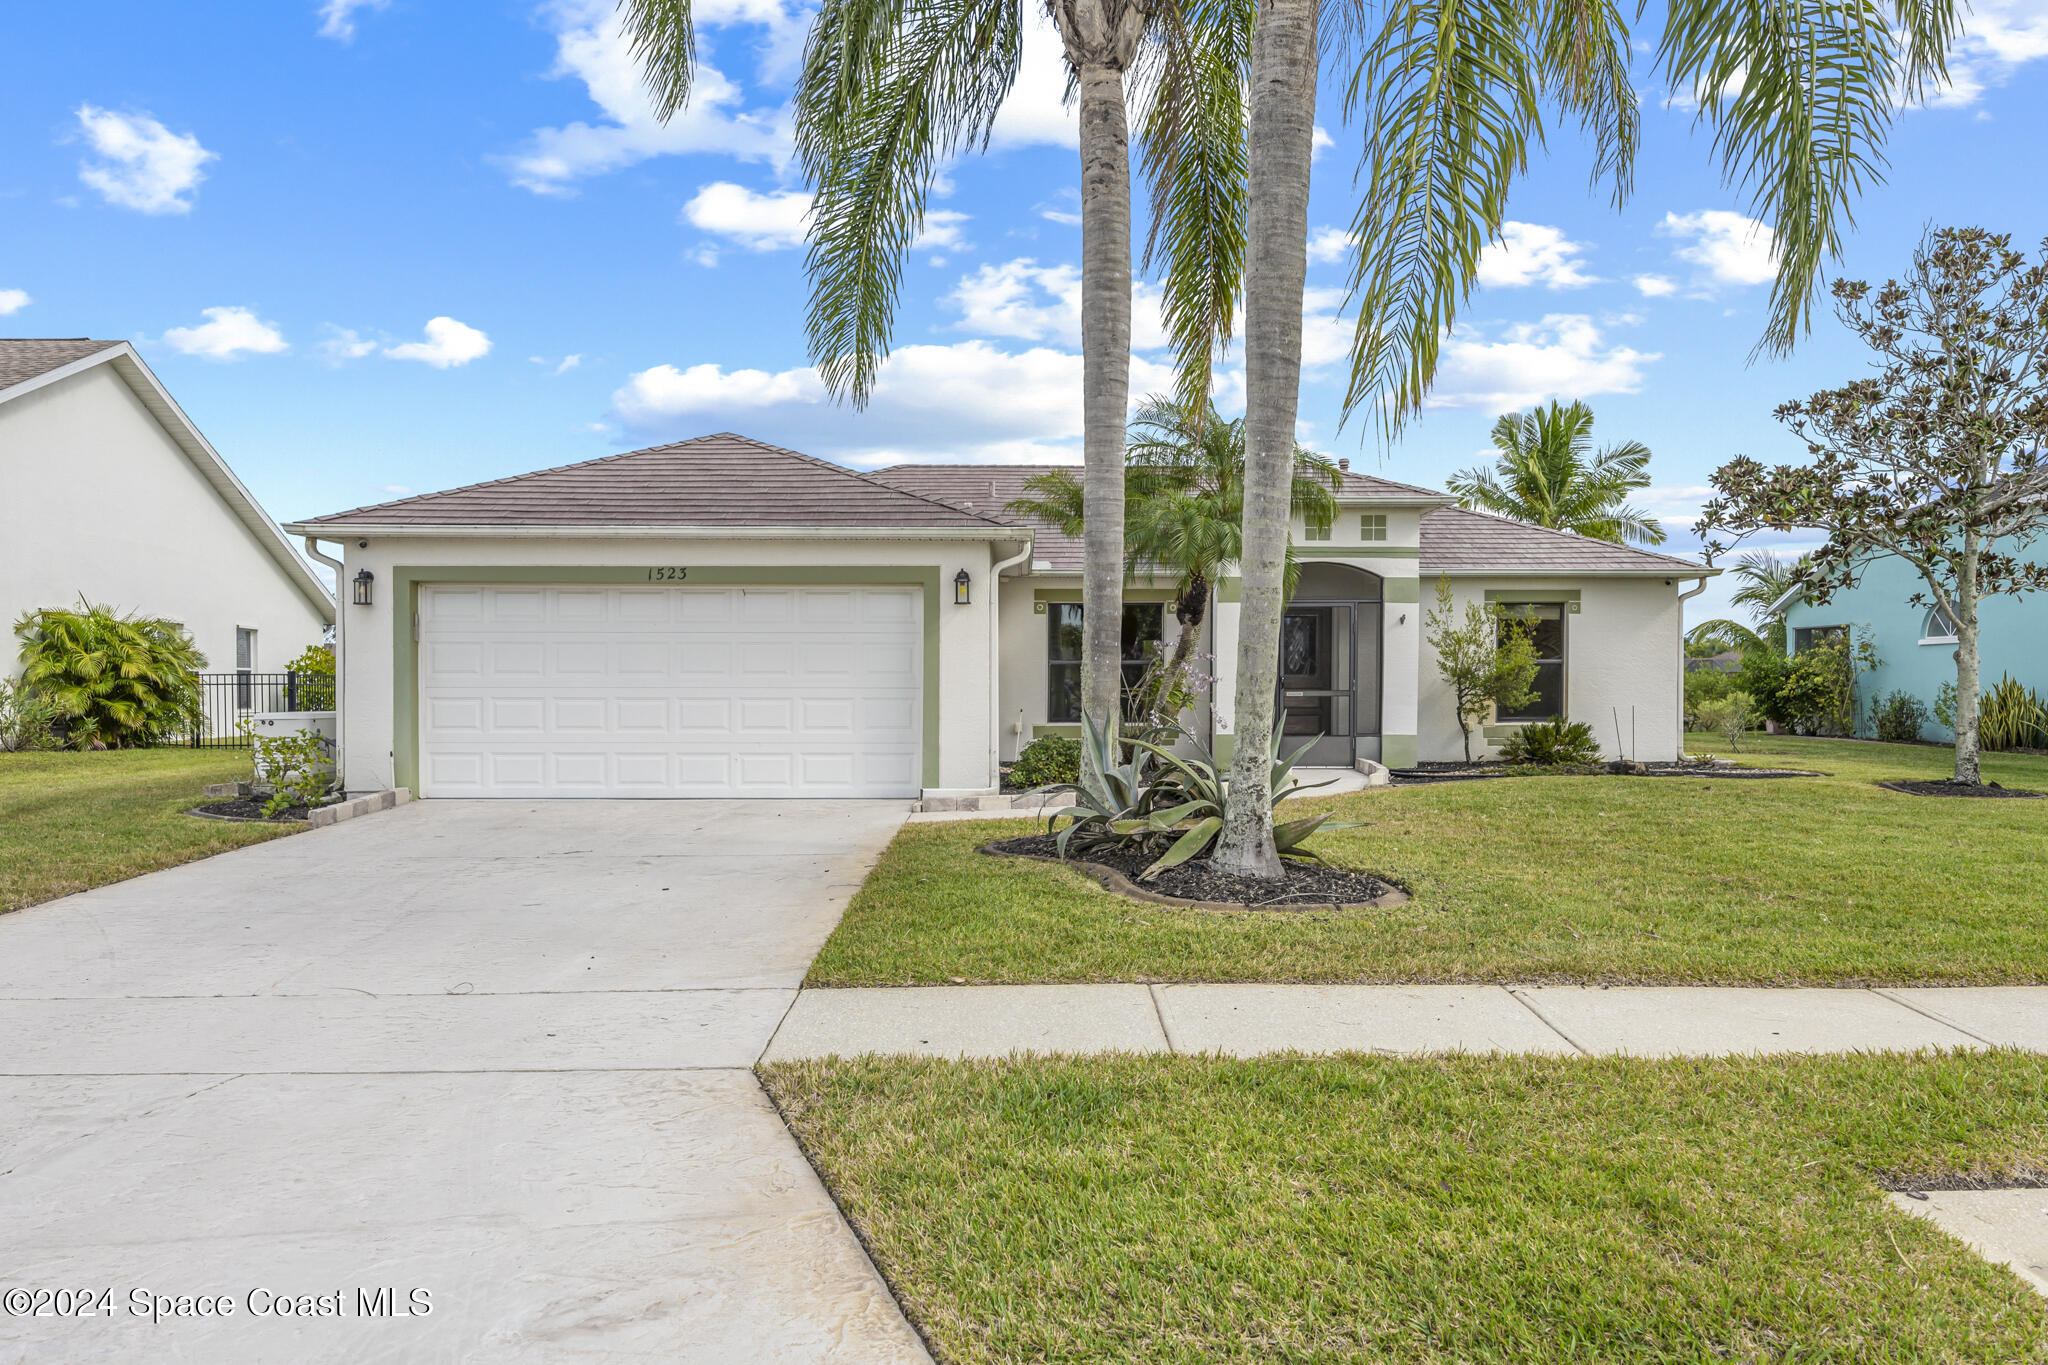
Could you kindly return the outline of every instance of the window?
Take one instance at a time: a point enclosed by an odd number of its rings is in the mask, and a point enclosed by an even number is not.
[[[1385,514],[1362,514],[1360,518],[1360,540],[1370,542],[1387,540],[1387,518]]]
[[[237,628],[235,639],[236,703],[239,710],[253,709],[253,676],[257,661],[257,631],[247,628]]]
[[[1519,708],[1500,708],[1496,718],[1503,722],[1558,719],[1564,716],[1565,681],[1564,662],[1565,607],[1563,603],[1521,603],[1503,602],[1502,637],[1512,628],[1526,630],[1535,649],[1537,668],[1530,695]]]
[[[1945,608],[1936,605],[1927,612],[1923,625],[1923,636],[1919,644],[1944,644],[1956,642],[1957,630],[1955,620]]]
[[[1330,541],[1332,528],[1330,520],[1314,511],[1305,512],[1304,537],[1307,541]]]
[[[1056,723],[1075,723],[1081,719],[1081,662],[1085,649],[1082,605],[1077,602],[1056,602],[1048,605],[1048,721]],[[1151,647],[1163,640],[1164,605],[1157,603],[1126,603],[1123,609],[1122,668],[1126,693],[1144,672]]]
[[[1832,638],[1838,638],[1846,634],[1846,627],[1839,625],[1827,625],[1825,626],[1799,627],[1793,631],[1793,654],[1802,653],[1814,645]]]

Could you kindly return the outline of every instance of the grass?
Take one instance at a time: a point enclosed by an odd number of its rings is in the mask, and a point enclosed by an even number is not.
[[[1184,911],[1126,901],[1065,868],[978,854],[979,844],[1038,828],[1024,821],[908,825],[892,844],[810,969],[810,986],[1125,980],[1548,981],[1731,983],[2017,983],[2048,979],[2048,801],[1935,799],[1888,792],[1873,785],[1882,778],[1946,776],[1952,756],[1936,747],[1754,737],[1737,757],[1745,763],[1822,769],[1828,778],[1740,780],[1588,777],[1521,778],[1368,791],[1327,801],[1359,827],[1320,835],[1314,843],[1331,861],[1392,876],[1413,892],[1409,905],[1342,913]],[[1987,754],[1987,779],[2048,792],[2048,757]],[[1694,736],[1693,750],[1714,750],[1719,742]]]
[[[764,1081],[941,1362],[1353,1362],[2041,1361],[2048,1358],[2048,1303],[1938,1230],[1887,1205],[1872,1172],[1930,1174],[2019,1168],[2048,1154],[2048,1058],[1982,1054],[1702,1061],[1513,1058],[1236,1060],[1128,1057],[971,1063],[905,1059],[788,1063],[763,1068]]]
[[[237,824],[193,818],[181,813],[199,803],[202,784],[249,779],[250,760],[246,750],[122,749],[103,752],[0,753],[0,913],[290,833],[304,827]]]

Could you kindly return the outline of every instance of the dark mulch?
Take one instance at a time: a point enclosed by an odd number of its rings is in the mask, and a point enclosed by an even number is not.
[[[302,822],[308,818],[309,807],[302,805],[288,807],[274,817],[265,815],[264,808],[267,798],[242,798],[208,803],[191,809],[187,814],[230,820],[275,823]]]
[[[1919,781],[1915,779],[1877,782],[1880,787],[1905,794],[1936,797],[1981,798],[2011,798],[2040,799],[2044,793],[2021,789],[2006,788],[1997,783],[1974,784],[1958,783],[1951,780]]]
[[[1478,760],[1468,763],[1461,761],[1438,761],[1419,763],[1411,768],[1390,769],[1390,783],[1397,786],[1518,777],[1596,776],[1610,772],[1604,764],[1541,765],[1531,764],[1509,764],[1494,760]],[[1825,775],[1814,771],[1783,768],[1740,767],[1690,762],[1656,762],[1642,764],[1644,772],[1633,775],[1655,777],[1697,777],[1739,779],[1806,777]]]
[[[1203,859],[1195,859],[1140,883],[1146,890],[1181,899],[1273,909],[1367,902],[1397,887],[1366,873],[1289,859],[1284,884],[1222,872]],[[1157,856],[1106,848],[1089,850],[1085,861],[1113,869],[1137,883],[1139,875]],[[985,847],[989,853],[1057,858],[1057,846],[1053,835],[1043,834],[998,841]]]
[[[1912,1195],[1928,1192],[2018,1189],[2048,1189],[2048,1167],[2022,1162],[2016,1168],[2000,1170],[1927,1174],[1889,1172],[1873,1172],[1876,1182],[1885,1190]]]

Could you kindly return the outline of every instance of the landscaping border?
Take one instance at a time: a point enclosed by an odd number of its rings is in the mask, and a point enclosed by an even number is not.
[[[1177,908],[1242,914],[1248,912],[1324,912],[1382,908],[1407,903],[1411,897],[1406,890],[1376,872],[1369,875],[1388,884],[1388,890],[1369,900],[1352,902],[1306,902],[1260,907],[1237,902],[1198,901],[1175,897],[1143,887],[1116,869],[1082,859],[1053,857],[997,848],[996,841],[979,847],[978,851],[987,856],[1018,858],[1071,868],[1091,877],[1109,891],[1141,902]]]

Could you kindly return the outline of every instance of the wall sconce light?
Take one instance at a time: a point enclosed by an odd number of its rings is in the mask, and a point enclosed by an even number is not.
[[[372,587],[374,576],[368,569],[361,569],[353,580],[352,601],[354,605],[367,606],[372,604]]]
[[[970,605],[970,574],[963,568],[956,575],[953,581],[955,594],[954,600],[956,605]]]

